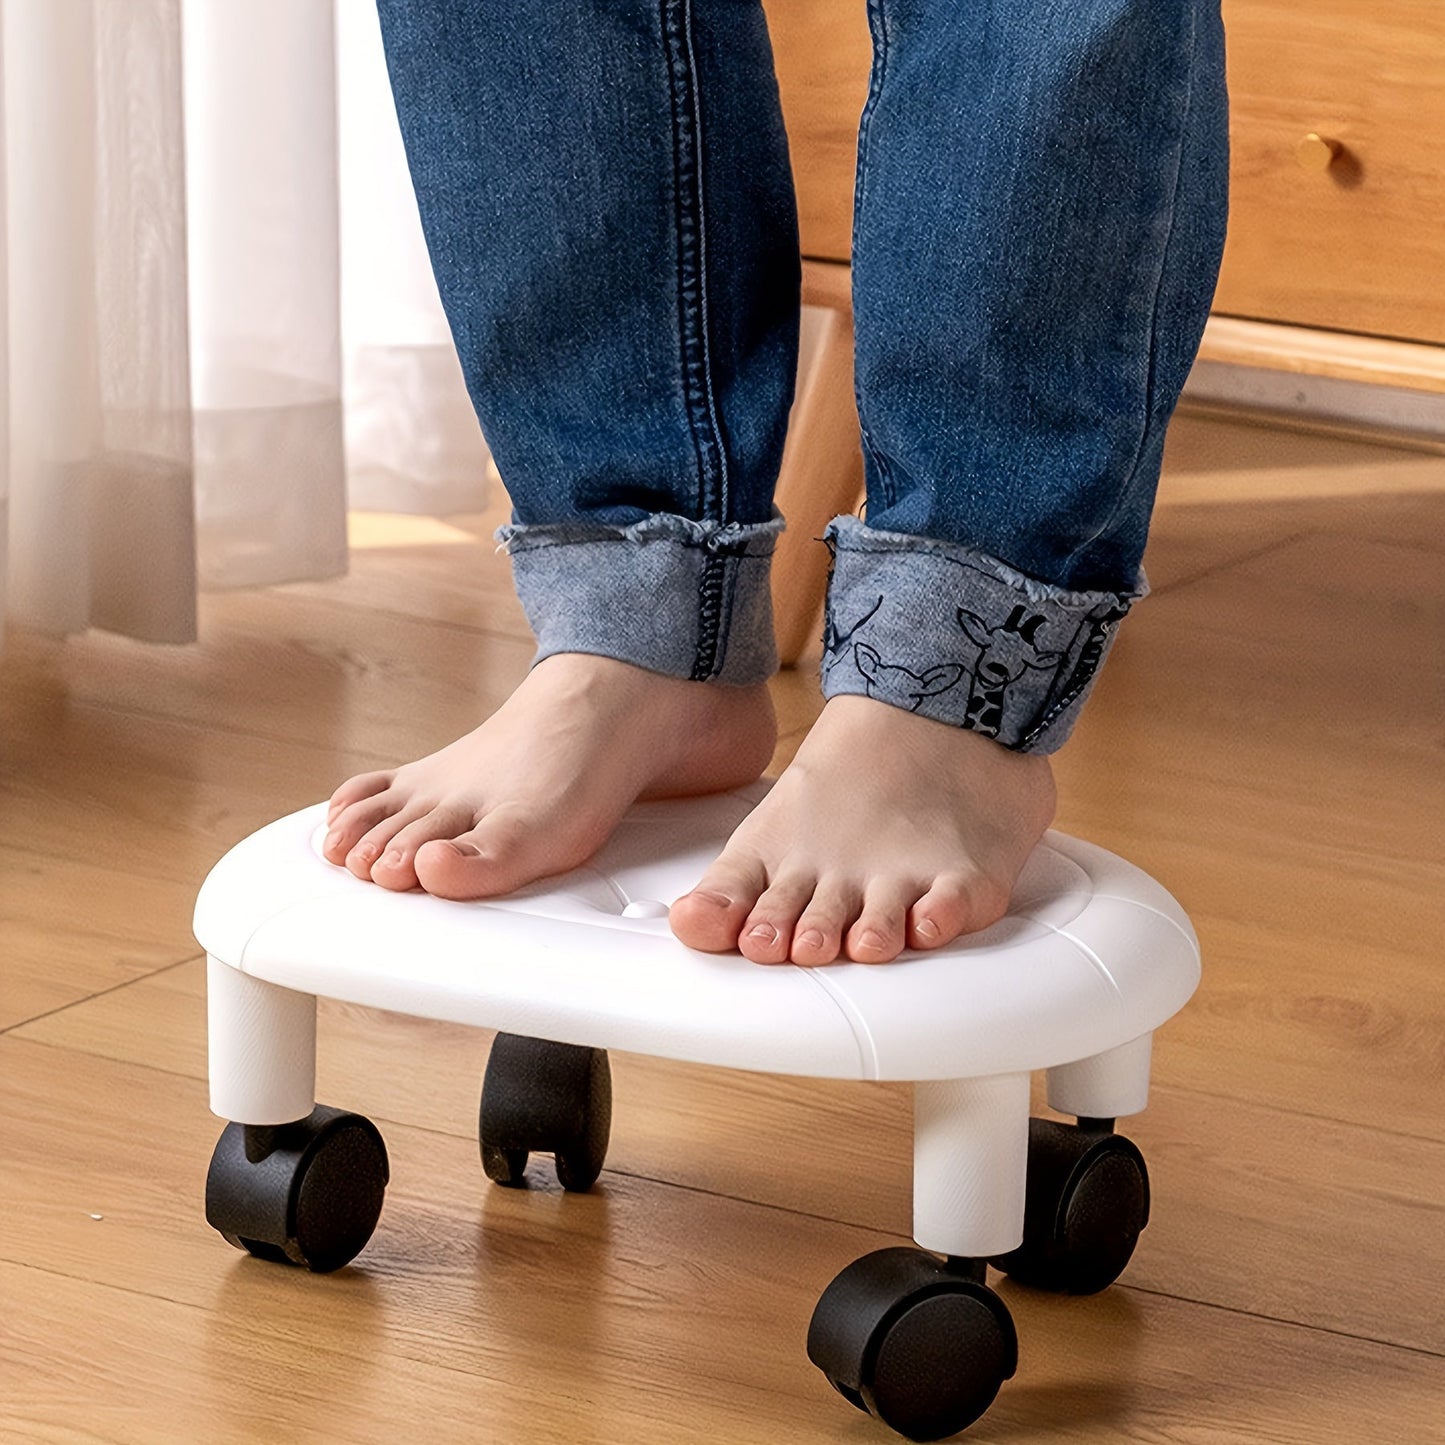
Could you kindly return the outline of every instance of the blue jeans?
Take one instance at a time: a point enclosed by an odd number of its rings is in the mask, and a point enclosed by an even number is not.
[[[862,693],[1034,752],[1052,752],[1066,739],[1123,617],[1148,588],[1140,568],[1167,424],[1196,352],[1216,282],[1227,214],[1227,107],[1219,0],[868,0],[875,55],[859,143],[853,243],[856,385],[867,476],[867,517],[834,520],[823,673],[824,694]],[[789,158],[763,10],[751,0],[378,0],[389,70],[433,266],[476,410],[515,508],[501,532],[542,657],[568,651],[604,654],[677,677],[749,685],[776,669],[767,570],[781,520],[772,504],[796,370],[800,259]]]

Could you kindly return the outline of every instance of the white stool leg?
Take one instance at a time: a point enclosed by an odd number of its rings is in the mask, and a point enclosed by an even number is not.
[[[1152,1033],[1098,1055],[1047,1070],[1047,1095],[1049,1107],[1061,1113],[1082,1117],[1111,1119],[1140,1113],[1147,1107],[1152,1046]]]
[[[243,1124],[280,1125],[308,1117],[315,1104],[316,998],[251,977],[216,959],[209,958],[207,988],[210,1109],[223,1118]]]
[[[914,1238],[921,1247],[943,1254],[976,1259],[1006,1253],[1022,1243],[1029,1128],[1030,1079],[1027,1072],[972,1079],[915,1083]]]

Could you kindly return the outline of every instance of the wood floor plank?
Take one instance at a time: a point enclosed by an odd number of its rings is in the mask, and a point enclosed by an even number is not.
[[[1160,1062],[1185,1086],[1445,1139],[1445,978],[1439,970],[1439,903],[1445,892],[1438,820],[1445,811],[1437,657],[1445,616],[1438,565],[1427,551],[1322,534],[1211,575],[1141,606],[1070,748],[1060,755],[1061,826],[1121,852],[1165,882],[1190,913],[1201,936],[1206,971],[1200,993],[1166,1033]]]
[[[326,797],[346,776],[382,765],[379,755],[338,750],[311,743],[217,731],[208,727],[101,707],[71,705],[45,729],[12,729],[0,774],[0,805],[7,835],[39,854],[94,863],[99,855],[131,874],[182,882],[193,891],[225,850],[268,821]]]
[[[436,626],[422,621],[309,598],[287,597],[271,589],[253,593],[215,594],[203,599],[203,645],[190,649],[156,649],[94,632],[60,643],[20,633],[7,636],[7,674],[77,702],[113,708],[267,738],[325,742],[335,748],[403,760],[451,741],[504,700],[524,673],[536,647],[520,638]]]
[[[394,1182],[377,1236],[352,1269],[322,1280],[232,1254],[200,1219],[200,1164],[212,1133],[199,1083],[74,1054],[55,1087],[52,1050],[11,1039],[0,1042],[0,1126],[9,1167],[0,1178],[7,1327],[0,1348],[8,1384],[0,1403],[6,1439],[77,1438],[77,1419],[105,1439],[396,1438],[409,1408],[455,1439],[799,1441],[879,1438],[876,1428],[834,1397],[803,1356],[802,1334],[816,1294],[837,1267],[887,1235],[610,1174],[593,1196],[566,1196],[554,1186],[520,1192],[481,1188],[471,1141],[398,1126],[388,1129]],[[1384,1410],[1408,1439],[1431,1440],[1445,1360],[1118,1288],[1095,1300],[1059,1300],[1004,1285],[1021,1337],[1021,1371],[972,1438],[1220,1442],[1268,1439],[1284,1445],[1367,1439]]]
[[[1268,501],[1241,506],[1224,504],[1228,499],[1171,500],[1165,493],[1155,512],[1143,565],[1155,596],[1310,535],[1335,534],[1378,544],[1398,546],[1440,557],[1445,544],[1445,479],[1443,475],[1439,491]],[[1445,471],[1445,457],[1436,460]]]
[[[88,706],[192,726],[216,733],[211,749],[241,751],[236,732],[264,742],[288,742],[353,757],[370,766],[392,766],[443,745],[479,723],[503,702],[525,674],[535,651],[534,641],[449,628],[316,600],[288,601],[274,588],[265,593],[212,598],[211,611],[225,620],[209,628],[206,645],[198,651],[149,649],[98,633],[61,643],[21,633],[11,640],[7,670],[0,671],[0,690],[25,695],[13,712],[43,737],[41,718]],[[781,673],[770,685],[783,733],[808,727],[821,709],[815,669]]]
[[[103,860],[88,863],[42,855],[24,847],[0,846],[0,1031],[182,960],[195,948],[188,938],[195,890],[175,882],[128,873]]]
[[[1438,1280],[1445,1276],[1445,1144],[1198,1094],[1172,1086],[1167,1066],[1159,1068],[1149,1111],[1123,1126],[1144,1150],[1153,1172],[1154,1218],[1126,1277],[1140,1288],[1445,1354]],[[854,1084],[705,1068],[619,1053],[612,1056],[616,1107],[610,1169],[911,1237],[911,1093],[907,1086]],[[323,1101],[471,1141],[490,1033],[321,1001],[317,1089]],[[129,1064],[148,1064],[197,1081],[205,1077],[203,964],[197,961],[17,1031],[14,1036]]]
[[[1164,507],[1202,503],[1233,513],[1242,520],[1277,503],[1324,503],[1344,507],[1365,502],[1364,519],[1374,504],[1382,504],[1378,533],[1365,524],[1356,533],[1382,540],[1399,540],[1389,508],[1393,501],[1410,496],[1433,500],[1437,507],[1445,497],[1445,453],[1389,440],[1280,427],[1247,416],[1181,411],[1172,419],[1166,444],[1159,502]],[[1444,539],[1436,536],[1419,540],[1437,547]]]

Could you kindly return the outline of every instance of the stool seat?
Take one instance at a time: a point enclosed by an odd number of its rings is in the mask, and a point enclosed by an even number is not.
[[[1199,948],[1188,918],[1168,892],[1141,870],[1099,847],[1050,831],[1027,863],[1005,920],[935,952],[908,952],[890,965],[768,966],[688,949],[670,933],[666,907],[698,881],[733,829],[768,790],[765,781],[724,795],[636,804],[590,864],[495,900],[454,902],[365,883],[320,856],[326,805],[310,807],[262,828],[229,851],[208,875],[196,905],[194,931],[214,963],[301,993],[567,1043],[723,1066],[830,1078],[926,1081],[1026,1072],[1090,1058],[1149,1034],[1184,1005],[1200,979]]]

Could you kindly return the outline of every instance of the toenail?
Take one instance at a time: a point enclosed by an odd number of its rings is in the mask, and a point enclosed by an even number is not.
[[[731,907],[733,900],[722,894],[711,890],[694,890],[692,896],[719,907],[726,908]]]
[[[353,855],[361,861],[369,863],[375,858],[377,851],[376,846],[371,844],[360,844],[353,851]]]
[[[399,849],[391,849],[385,855],[383,861],[387,866],[400,866],[403,860],[403,852]]]
[[[766,944],[774,942],[778,936],[776,928],[770,924],[760,923],[751,929],[748,936]]]
[[[924,938],[933,938],[939,936],[939,928],[931,918],[922,918],[917,921],[915,926],[917,934]]]
[[[330,851],[334,850],[339,844],[342,838],[342,833],[340,829],[334,829],[326,835],[323,846],[325,850]]]
[[[858,944],[859,948],[885,952],[887,946],[886,942],[882,936],[873,931],[868,931],[861,935]]]
[[[796,942],[802,945],[813,948],[821,948],[824,942],[822,933],[815,929],[809,929],[800,935]]]
[[[454,840],[444,840],[459,854],[466,857],[482,857],[481,850],[472,844]]]

